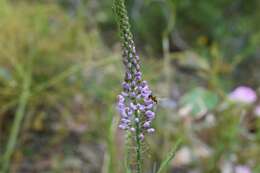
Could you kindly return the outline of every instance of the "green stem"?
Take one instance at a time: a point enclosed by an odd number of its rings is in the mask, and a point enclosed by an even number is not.
[[[131,173],[131,170],[129,168],[130,151],[130,147],[129,149],[130,144],[131,140],[130,142],[131,138],[131,132],[128,131],[126,135],[125,149],[124,154],[125,152],[125,172],[127,173]]]
[[[140,123],[136,122],[136,137],[135,135],[136,141],[136,157],[137,161],[136,159],[137,162],[136,173],[141,173],[142,162],[141,159],[141,146],[140,133],[140,129],[139,124]]]
[[[15,147],[17,142],[18,135],[21,127],[21,124],[25,114],[25,110],[30,96],[31,76],[31,75],[29,72],[25,77],[24,75],[23,89],[19,100],[18,107],[17,112],[16,110],[14,122],[12,126],[10,136],[7,143],[6,150],[3,157],[2,167],[0,172],[3,173],[9,172],[8,171],[9,167],[11,158],[14,152]]]

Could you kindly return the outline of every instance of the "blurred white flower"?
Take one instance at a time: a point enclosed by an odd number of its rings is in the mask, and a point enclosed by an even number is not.
[[[255,109],[255,115],[258,117],[260,117],[260,105],[258,105]]]
[[[221,173],[233,173],[233,165],[231,161],[227,160],[222,160],[221,164],[221,168],[219,169],[221,169]]]
[[[212,126],[214,126],[216,123],[216,119],[214,115],[212,114],[208,114],[206,117],[205,122],[206,120],[207,125]]]
[[[192,156],[191,149],[187,147],[182,147],[176,154],[174,161],[173,159],[173,164],[176,166],[189,165],[192,160]]]
[[[180,117],[184,117],[188,116],[191,112],[192,110],[192,106],[190,105],[186,105],[188,106],[185,106],[181,108],[180,107],[178,114],[179,112]]]
[[[255,91],[249,87],[245,86],[240,86],[238,87],[233,91],[229,94],[229,98],[231,101],[243,103],[249,104],[255,102],[257,98],[257,96]]]
[[[247,166],[241,165],[239,165],[235,167],[235,173],[251,173],[251,169]]]
[[[207,158],[211,156],[212,154],[212,149],[210,148],[205,144],[204,144],[200,143],[202,144],[197,145],[199,144],[195,145],[194,152],[194,154],[199,158]]]

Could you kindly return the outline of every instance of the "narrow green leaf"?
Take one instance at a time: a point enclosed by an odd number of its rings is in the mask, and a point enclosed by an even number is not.
[[[180,138],[174,145],[172,149],[166,158],[162,163],[160,167],[157,172],[158,173],[163,173],[163,170],[164,172],[167,168],[169,164],[175,156],[176,153],[180,146],[182,142],[182,141]]]

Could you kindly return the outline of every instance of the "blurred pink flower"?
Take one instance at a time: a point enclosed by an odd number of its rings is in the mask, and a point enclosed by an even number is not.
[[[251,169],[247,166],[239,165],[235,167],[235,173],[251,173]]]
[[[254,90],[249,87],[245,86],[240,86],[238,87],[233,91],[229,94],[229,98],[231,101],[245,103],[249,104],[255,102],[257,98],[256,93]]]

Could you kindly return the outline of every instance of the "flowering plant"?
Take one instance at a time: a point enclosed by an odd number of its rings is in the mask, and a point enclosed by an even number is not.
[[[140,59],[136,52],[135,43],[134,45],[133,36],[130,30],[130,26],[124,0],[114,0],[114,4],[115,12],[117,19],[121,41],[123,53],[123,62],[125,69],[125,76],[124,81],[122,84],[123,91],[118,95],[118,99],[117,108],[120,114],[120,118],[119,128],[129,132],[135,144],[136,154],[136,172],[141,173],[142,168],[142,163],[141,159],[142,149],[141,144],[144,140],[145,134],[150,134],[156,131],[151,125],[155,117],[155,113],[154,111],[157,101],[153,95],[151,90],[148,85],[147,81],[143,80],[141,70]],[[176,145],[173,150],[162,164],[162,166],[158,169],[158,173],[162,171],[173,157],[176,150]]]
[[[136,52],[135,44],[134,43],[132,34],[130,30],[130,25],[128,19],[126,8],[123,0],[115,0],[115,10],[118,21],[119,30],[122,43],[123,55],[123,61],[125,68],[125,78],[123,84],[122,82],[123,92],[118,95],[118,102],[117,106],[121,117],[119,128],[125,130],[129,131],[134,134],[134,139],[136,144],[137,172],[141,172],[141,142],[143,141],[145,133],[152,133],[156,130],[151,127],[152,120],[155,118],[154,108],[155,106],[155,102],[152,98],[152,92],[149,87],[146,81],[142,79],[142,74],[140,64],[140,59]]]

